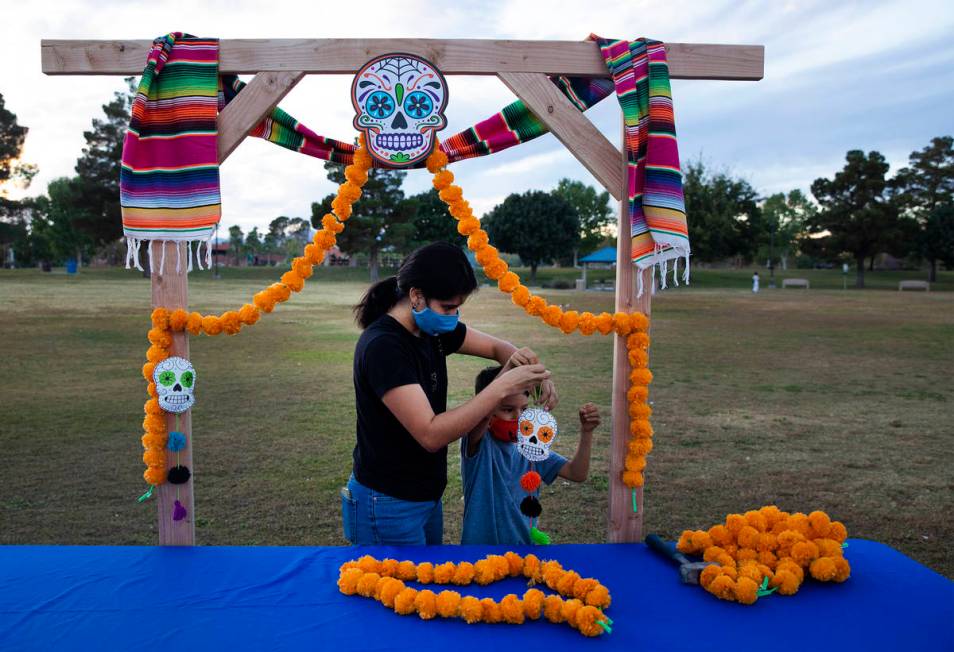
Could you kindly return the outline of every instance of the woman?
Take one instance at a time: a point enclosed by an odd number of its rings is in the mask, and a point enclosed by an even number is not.
[[[455,409],[446,411],[447,379],[446,356],[456,352],[491,359],[504,365],[516,349],[512,344],[466,326],[458,320],[459,308],[478,285],[473,270],[462,249],[447,243],[435,243],[417,249],[404,260],[396,275],[374,284],[354,309],[356,320],[363,330],[355,349],[353,370],[357,417],[357,441],[353,454],[353,473],[342,493],[342,511],[345,537],[354,544],[412,545],[441,544],[443,531],[441,499],[447,477],[447,444],[459,439],[494,409],[498,401],[504,396],[542,386],[541,402],[550,410],[557,402],[548,371],[539,363],[520,366],[498,376],[486,389]]]

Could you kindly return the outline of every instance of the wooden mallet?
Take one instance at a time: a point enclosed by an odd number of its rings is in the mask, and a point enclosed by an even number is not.
[[[676,564],[679,568],[681,578],[683,583],[697,585],[699,584],[699,577],[702,570],[712,562],[692,562],[675,548],[655,534],[651,534],[646,537],[645,542],[649,548],[658,554]]]

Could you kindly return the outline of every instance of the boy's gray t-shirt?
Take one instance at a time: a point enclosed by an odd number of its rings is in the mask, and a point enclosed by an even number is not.
[[[516,445],[498,440],[487,431],[477,444],[477,450],[473,456],[467,456],[468,436],[461,439],[461,466],[465,505],[461,544],[530,544],[530,520],[520,512],[519,504],[528,495],[520,485],[519,480],[531,467],[531,463],[519,453]],[[532,463],[534,470],[541,475],[542,481],[549,486],[556,478],[567,459],[552,451],[546,460]]]

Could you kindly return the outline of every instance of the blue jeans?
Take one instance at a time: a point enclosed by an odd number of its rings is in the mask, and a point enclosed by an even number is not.
[[[345,538],[354,545],[441,545],[443,532],[443,517],[441,501],[408,501],[392,497],[364,486],[351,475],[346,488],[341,490],[343,528]]]

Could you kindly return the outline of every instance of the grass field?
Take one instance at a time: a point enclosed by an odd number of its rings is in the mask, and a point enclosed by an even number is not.
[[[727,513],[775,503],[788,510],[824,509],[847,524],[851,536],[881,540],[954,579],[954,453],[954,294],[840,291],[841,283],[840,272],[811,272],[812,291],[764,291],[756,296],[745,290],[751,272],[698,272],[692,286],[659,293],[653,303],[652,393],[657,445],[649,459],[646,494],[646,528],[672,537],[685,528],[707,526]],[[27,271],[0,271],[0,350],[6,373],[0,374],[0,437],[7,465],[0,491],[0,544],[156,544],[155,506],[134,501],[144,488],[139,437],[145,386],[139,373],[147,345],[149,282],[126,270],[84,271],[76,277]],[[204,545],[342,545],[337,489],[349,475],[354,422],[351,359],[356,335],[349,309],[364,288],[363,270],[320,270],[302,293],[236,337],[201,338],[192,342],[192,359],[198,371],[198,402],[194,410],[197,538]],[[576,448],[576,407],[591,399],[609,416],[611,340],[565,336],[525,316],[489,287],[476,294],[462,309],[466,323],[537,349],[552,371],[563,400],[556,412],[562,428],[555,448],[569,455]],[[604,539],[609,421],[597,431],[591,478],[579,486],[559,481],[543,492],[543,526],[558,542],[596,542]],[[237,308],[278,272],[227,269],[219,282],[200,272],[190,279],[192,307],[204,312]],[[462,501],[455,444],[445,499],[445,543],[458,541]],[[450,404],[466,400],[483,361],[453,356],[450,365]],[[543,291],[548,298],[581,310],[612,309],[612,292]],[[918,274],[873,275],[868,282],[887,289]],[[954,289],[954,275],[947,273],[935,289]]]

